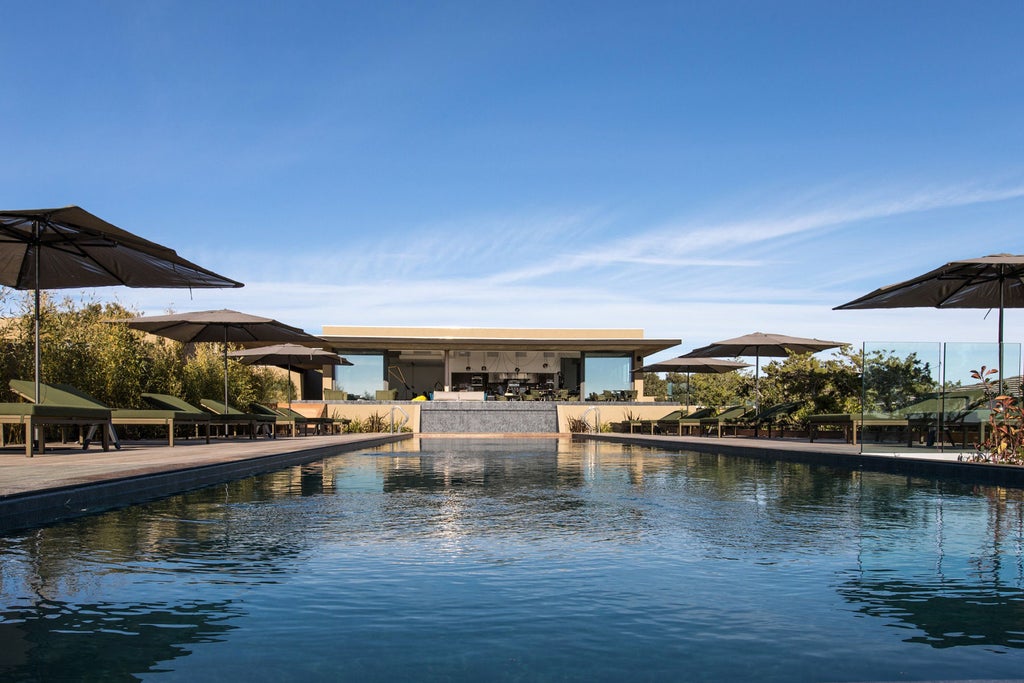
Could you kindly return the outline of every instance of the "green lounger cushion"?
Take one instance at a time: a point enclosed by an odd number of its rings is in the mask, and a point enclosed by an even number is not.
[[[282,411],[257,403],[250,404],[250,411],[254,414],[271,417],[281,420],[295,420],[292,416],[285,415]]]
[[[92,418],[109,419],[111,415],[110,408],[69,385],[55,384],[44,384],[40,385],[41,401],[35,401],[35,389],[34,382],[25,380],[11,379],[10,384],[11,389],[35,405],[42,407],[56,408],[65,412],[53,413],[32,412],[33,415],[40,415]]]
[[[220,419],[232,419],[265,422],[275,421],[275,416],[262,414],[246,413],[229,406],[225,406],[222,402],[212,399],[204,398],[200,400],[201,406],[214,414]]]
[[[185,413],[197,417],[204,416],[209,418],[209,413],[175,396],[171,395],[156,393],[142,393],[141,397],[155,407],[161,409]]]
[[[177,422],[210,422],[210,415],[206,413],[197,413],[190,411],[182,411],[162,409],[112,409],[112,417],[115,422],[136,419],[162,419],[173,420]]]
[[[105,420],[110,418],[111,411],[107,409],[91,408],[82,409],[74,407],[55,405],[42,405],[31,403],[6,402],[8,403],[0,403],[0,415],[9,416],[60,418],[72,419],[76,418]]]

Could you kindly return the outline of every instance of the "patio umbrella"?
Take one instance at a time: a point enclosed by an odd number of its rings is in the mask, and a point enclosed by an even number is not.
[[[243,349],[229,352],[228,356],[246,365],[271,365],[287,368],[289,374],[288,389],[288,400],[290,408],[292,402],[290,373],[293,367],[304,369],[316,369],[326,365],[354,365],[350,361],[335,354],[320,348],[311,348],[295,344],[280,344],[271,346]]]
[[[838,306],[834,310],[920,307],[998,309],[998,329],[997,336],[999,356],[998,367],[1001,383],[1003,368],[1003,330],[1004,308],[1024,308],[1024,255],[998,254],[950,262],[934,270],[906,281],[882,287],[857,299]]]
[[[205,342],[222,342],[224,350],[224,404],[228,407],[228,343],[285,342],[304,344],[322,345],[324,340],[310,335],[299,329],[271,319],[226,309],[207,311],[138,317],[126,320],[110,321],[116,323],[124,323],[133,328],[186,343]]]
[[[34,290],[34,388],[38,397],[41,370],[39,316],[41,290],[123,285],[142,288],[189,288],[242,287],[242,283],[221,276],[183,259],[173,250],[121,229],[76,206],[60,208],[25,210],[0,210],[0,284],[20,290]]]
[[[685,372],[687,376],[687,405],[690,405],[690,373],[722,374],[751,366],[747,363],[719,358],[709,358],[689,357],[685,355],[644,366],[634,372]]]
[[[777,334],[756,332],[746,335],[713,343],[693,350],[682,357],[695,358],[729,355],[736,356],[755,356],[755,410],[760,408],[759,381],[759,361],[762,356],[783,357],[793,354],[816,352],[843,346],[845,342],[796,337]]]

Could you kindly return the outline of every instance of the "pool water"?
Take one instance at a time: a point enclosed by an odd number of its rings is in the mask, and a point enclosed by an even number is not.
[[[509,440],[423,439],[349,454],[148,504],[0,538],[0,680],[305,681],[565,681],[681,680],[838,681],[1015,678],[1024,668],[1024,491],[791,463],[542,439]]]

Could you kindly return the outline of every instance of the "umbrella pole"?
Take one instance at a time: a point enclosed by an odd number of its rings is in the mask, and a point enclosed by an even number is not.
[[[40,260],[39,247],[37,241],[34,257],[35,279],[34,304],[34,394],[36,403],[40,403],[41,369],[40,324],[40,278],[39,274]]]
[[[33,228],[35,233],[34,256],[35,285],[34,300],[34,389],[35,403],[41,403],[41,360],[40,337],[40,235],[38,222],[33,222]],[[26,434],[26,441],[36,437],[42,453],[42,427],[37,426],[34,434]]]
[[[759,378],[759,353],[755,355],[755,406],[754,404],[755,413],[759,412],[760,408]]]
[[[289,361],[288,366],[287,382],[288,384],[288,406],[290,410],[292,406],[292,393],[291,366]]]
[[[225,411],[229,411],[228,394],[228,330],[226,324],[224,327],[224,342],[223,349],[224,359],[223,357],[224,365],[224,401]]]
[[[999,300],[998,323],[998,363],[999,393],[1003,394],[1003,349],[1004,329],[1003,325],[1004,303],[1004,285],[1005,279],[1002,264],[999,267]]]

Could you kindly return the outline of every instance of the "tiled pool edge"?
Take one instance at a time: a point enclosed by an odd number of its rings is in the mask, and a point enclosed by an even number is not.
[[[411,433],[376,435],[351,441],[307,448],[301,447],[279,453],[236,459],[230,461],[197,465],[139,475],[116,477],[90,484],[66,486],[5,496],[0,499],[0,535],[23,529],[36,527],[174,495],[216,484],[223,483],[269,472],[286,467],[313,461],[343,452],[363,449],[411,438]]]
[[[602,441],[678,451],[686,451],[769,459],[860,469],[911,476],[955,478],[966,483],[993,484],[1024,488],[1024,467],[933,459],[927,457],[862,454],[857,447],[837,444],[810,444],[806,442],[772,441],[768,439],[728,439],[617,434],[613,433],[585,433],[573,435],[574,440]]]

